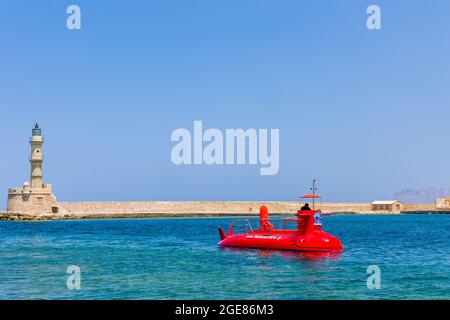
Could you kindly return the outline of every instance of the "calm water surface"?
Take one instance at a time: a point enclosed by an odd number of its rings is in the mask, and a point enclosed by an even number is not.
[[[345,248],[344,254],[317,257],[291,252],[278,252],[259,250],[230,250],[217,247],[218,238],[217,225],[227,226],[229,218],[134,219],[36,222],[0,222],[0,299],[423,299],[450,299],[450,215],[356,215],[323,217],[324,229],[340,238]],[[369,290],[366,286],[368,265],[378,265],[381,269],[381,290]],[[67,268],[70,264],[81,267],[81,290],[67,290]],[[251,219],[256,228],[257,220]]]

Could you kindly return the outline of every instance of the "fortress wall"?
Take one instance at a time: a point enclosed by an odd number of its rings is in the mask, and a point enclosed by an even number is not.
[[[321,208],[323,212],[339,213],[340,212],[352,212],[359,213],[361,212],[368,213],[372,212],[370,203],[332,203],[328,202],[326,203],[322,203]]]
[[[407,211],[432,211],[436,210],[436,205],[434,204],[405,204],[404,206],[404,210]]]
[[[186,201],[114,202],[57,202],[55,197],[51,194],[47,194],[9,193],[7,213],[19,213],[36,215],[45,214],[52,214],[52,207],[58,208],[58,212],[53,215],[69,214],[92,215],[106,216],[108,215],[124,215],[128,216],[133,215],[137,216],[147,214],[165,215],[196,214],[202,215],[229,214],[243,214],[258,215],[261,204],[269,207],[269,212],[273,214],[295,214],[299,208],[299,202],[263,201]],[[399,213],[401,212],[379,211],[372,211],[370,203],[341,203],[325,202],[318,205],[322,212],[339,213]],[[410,205],[405,205],[403,212],[414,211],[431,211],[435,210],[435,206],[431,204],[414,204]]]
[[[284,215],[296,213],[299,207],[299,202],[228,201],[230,202],[200,201],[176,201],[126,202],[55,202],[52,194],[45,202],[38,203],[36,199],[30,202],[24,200],[17,195],[11,195],[8,204],[8,211],[0,215],[0,220],[45,220],[78,219],[125,218],[177,217],[202,217],[240,215],[258,215],[260,206],[267,205],[272,215],[280,214]],[[434,205],[409,205],[401,212],[379,211],[372,211],[369,203],[328,203],[321,203],[322,212],[339,213],[378,214],[434,212]],[[58,213],[51,212],[53,207],[59,207]]]
[[[151,201],[153,202],[61,202],[62,206],[71,213],[156,213],[221,213],[225,212],[238,213],[250,213],[259,212],[260,203],[252,202],[205,202],[201,201],[179,202]]]
[[[223,201],[188,201],[184,202],[180,201],[153,201],[149,202],[60,202],[59,204],[70,213],[89,214],[111,214],[118,213],[125,214],[148,213],[166,213],[170,214],[185,213],[209,213],[216,214],[225,213],[248,214],[258,214],[261,205],[267,205],[270,213],[295,214],[299,208],[299,202],[285,202]],[[324,212],[370,212],[370,204],[362,203],[324,203],[320,206]]]

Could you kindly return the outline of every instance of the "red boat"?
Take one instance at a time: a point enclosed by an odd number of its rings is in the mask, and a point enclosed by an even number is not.
[[[221,240],[218,245],[226,247],[236,247],[286,250],[307,251],[311,252],[315,251],[338,252],[343,252],[343,247],[339,239],[323,231],[321,221],[321,209],[315,210],[315,200],[322,198],[315,193],[314,183],[313,185],[313,193],[302,196],[301,199],[311,199],[313,203],[313,207],[311,210],[308,205],[303,206],[297,213],[295,218],[282,218],[283,229],[275,229],[270,221],[269,216],[268,209],[265,205],[260,207],[260,222],[259,229],[253,230],[250,225],[249,231],[242,234],[233,234],[233,225],[232,223],[227,235],[220,226],[219,231]],[[292,230],[286,229],[286,224],[293,223],[296,227]]]

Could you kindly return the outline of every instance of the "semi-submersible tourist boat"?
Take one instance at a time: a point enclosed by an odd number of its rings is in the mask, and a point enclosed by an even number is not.
[[[311,200],[314,206],[310,209],[308,203],[301,207],[294,218],[281,218],[283,229],[275,229],[270,221],[268,209],[265,205],[260,207],[260,218],[259,229],[252,229],[250,223],[248,226],[249,231],[242,234],[233,234],[233,222],[230,226],[227,235],[219,225],[219,232],[221,240],[219,246],[230,247],[253,248],[265,249],[288,250],[315,252],[343,252],[343,246],[338,238],[322,231],[321,215],[322,213],[320,209],[315,209],[315,204],[316,200],[321,199],[320,195],[315,194],[315,188],[313,182],[312,194],[302,195],[300,203]],[[295,229],[286,229],[287,224],[295,225]]]

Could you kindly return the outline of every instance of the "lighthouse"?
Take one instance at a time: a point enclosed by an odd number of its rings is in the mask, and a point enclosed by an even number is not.
[[[43,188],[42,171],[43,157],[42,153],[43,139],[41,132],[41,129],[37,123],[36,123],[34,128],[32,130],[32,135],[30,139],[31,150],[30,163],[31,170],[30,177],[30,184],[31,188]]]
[[[43,184],[43,177],[42,169],[43,161],[43,149],[42,149],[44,140],[42,136],[42,132],[37,122],[32,129],[32,134],[29,140],[31,148],[31,154],[29,158],[30,164],[30,179],[24,183],[22,187],[8,189],[7,213],[27,215],[28,214],[33,214],[33,215],[62,213],[67,212],[57,201],[56,197],[52,194],[52,188],[51,184]]]

